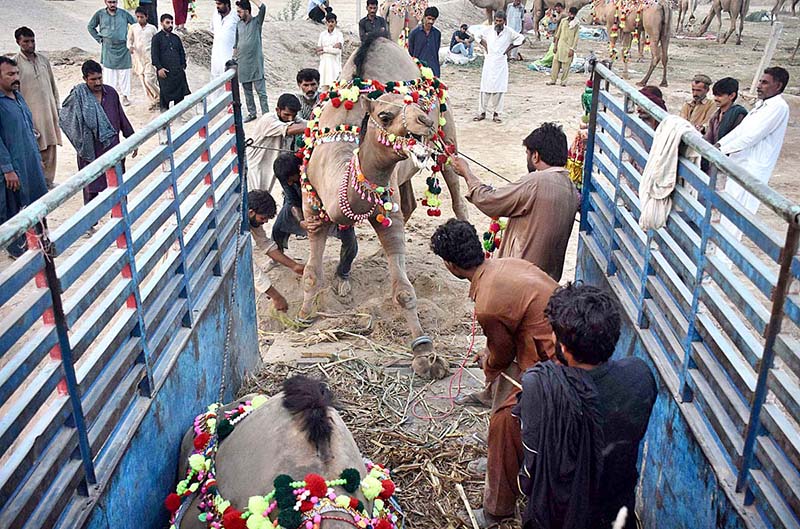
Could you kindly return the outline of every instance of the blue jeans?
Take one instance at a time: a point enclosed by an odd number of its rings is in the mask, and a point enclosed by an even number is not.
[[[454,45],[450,50],[455,54],[463,55],[469,58],[473,57],[474,43],[470,43],[468,49],[464,44],[459,42]]]

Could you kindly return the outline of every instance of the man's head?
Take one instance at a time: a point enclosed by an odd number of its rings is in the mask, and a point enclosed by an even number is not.
[[[504,10],[499,10],[495,12],[494,19],[494,25],[496,33],[500,33],[503,29],[506,23],[506,14]]]
[[[278,155],[273,163],[273,172],[278,181],[285,185],[294,185],[300,183],[300,173],[302,160],[292,153],[285,152]]]
[[[107,10],[110,14],[114,14],[117,10],[117,6],[118,2],[117,0],[104,0]]]
[[[300,100],[293,94],[285,93],[279,97],[276,109],[276,113],[280,121],[285,122],[293,122],[301,108]]]
[[[727,109],[734,103],[738,96],[739,85],[738,80],[731,77],[725,77],[714,83],[712,90],[716,104],[723,109]]]
[[[97,93],[101,92],[103,87],[103,78],[102,65],[91,59],[84,62],[81,69],[84,80],[91,91]]]
[[[789,75],[788,71],[781,67],[770,67],[765,69],[757,85],[757,94],[760,99],[765,100],[780,94],[784,91],[789,81]]]
[[[655,104],[667,112],[667,107],[663,98],[663,94],[659,87],[651,85],[646,85],[639,90],[640,93],[649,99]],[[648,113],[647,110],[642,107],[637,107],[637,113],[639,118],[654,128],[657,126],[657,120]]]
[[[332,32],[336,28],[337,22],[337,17],[334,13],[330,12],[325,16],[325,21],[328,32]]]
[[[235,3],[237,10],[237,14],[241,20],[247,22],[251,18],[252,8],[250,0],[240,0]]]
[[[515,7],[519,7],[517,6],[521,5],[521,0],[513,0],[513,4]]]
[[[570,20],[574,20],[578,12],[578,9],[574,6],[573,6],[569,8],[568,13],[568,19]]]
[[[431,248],[434,254],[442,258],[447,269],[454,275],[460,279],[464,279],[471,276],[470,272],[482,264],[485,258],[483,249],[477,233],[473,225],[466,221],[454,219],[450,219],[445,224],[438,226],[431,238]]]
[[[247,198],[248,204],[248,214],[250,225],[254,228],[260,227],[271,219],[275,217],[276,213],[276,204],[269,192],[262,190],[253,190],[248,192]]]
[[[460,29],[461,31],[466,33],[468,30],[468,25],[466,24],[462,24],[460,27]]]
[[[163,30],[167,33],[171,33],[173,31],[174,19],[172,15],[166,13],[161,15],[160,20],[161,26]]]
[[[366,4],[367,12],[367,13],[370,18],[374,18],[376,16],[378,8],[378,0],[367,0]]]
[[[0,55],[0,90],[7,93],[19,90],[20,86],[19,71],[16,61],[6,56]]]
[[[560,2],[558,2],[554,7],[554,11],[559,15],[563,12],[564,8],[564,4]]]
[[[596,287],[576,282],[560,287],[553,293],[544,312],[553,330],[556,340],[556,357],[565,365],[585,364],[595,366],[607,361],[612,355],[620,335],[621,318],[618,304],[612,296]]]
[[[231,9],[231,0],[215,0],[215,6],[217,11],[220,15],[225,16],[230,13]]]
[[[143,27],[146,26],[148,19],[148,15],[147,11],[144,7],[140,6],[135,9],[135,16],[139,25]]]
[[[308,100],[313,100],[316,96],[319,88],[320,74],[318,70],[313,68],[304,68],[297,73],[296,80],[298,86],[300,90]]]
[[[439,12],[437,8],[433,6],[425,8],[423,19],[423,25],[426,30],[430,30],[439,16]]]
[[[703,102],[708,93],[712,83],[711,79],[706,74],[696,74],[692,80],[691,89],[693,100],[697,103]]]
[[[527,167],[530,172],[546,169],[550,167],[562,167],[566,165],[568,154],[567,138],[560,125],[547,122],[531,132],[524,140],[522,144],[526,147],[527,155]]]
[[[15,39],[20,48],[21,52],[27,54],[31,54],[35,52],[35,34],[30,28],[23,26],[14,31],[14,35]]]

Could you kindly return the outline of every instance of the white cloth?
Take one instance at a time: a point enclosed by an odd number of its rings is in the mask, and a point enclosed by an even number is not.
[[[250,235],[253,248],[253,256],[252,263],[255,289],[257,294],[266,293],[272,286],[270,277],[266,271],[270,260],[267,255],[270,251],[277,248],[277,246],[266,233],[263,226],[255,228],[250,226]]]
[[[659,229],[665,225],[672,206],[671,195],[676,185],[679,148],[683,134],[695,130],[692,124],[679,116],[669,115],[659,124],[656,130],[645,168],[642,173],[639,188],[639,195],[641,207],[640,227],[646,231],[650,229]]]
[[[326,29],[320,33],[317,44],[317,48],[322,48],[323,53],[320,56],[319,68],[320,78],[320,86],[329,86],[338,79],[342,67],[341,62],[342,50],[344,43],[344,38],[342,33],[338,28],[334,28],[333,32],[330,32]],[[335,47],[335,44],[340,44],[342,47]]]
[[[522,2],[518,7],[511,3],[506,6],[507,26],[519,33],[522,33],[523,27],[523,20],[525,12],[525,6]]]
[[[490,93],[507,93],[508,81],[508,65],[506,51],[512,44],[516,46],[523,44],[525,39],[523,35],[506,26],[498,36],[493,26],[482,28],[480,38],[486,41],[487,47],[481,78],[480,91]]]
[[[119,95],[130,99],[131,91],[131,69],[110,69],[103,66],[103,80],[104,84],[111,86],[117,91]]]
[[[222,75],[225,70],[225,65],[232,57],[236,39],[236,28],[239,21],[239,17],[233,9],[227,16],[223,17],[215,10],[213,13],[211,23],[211,30],[213,34],[213,41],[211,59],[211,78],[213,79]]]
[[[130,26],[128,33],[128,47],[133,50],[132,57],[132,65],[133,73],[138,76],[145,74],[148,70],[153,68],[151,52],[151,43],[153,36],[159,31],[152,25],[146,23],[144,27],[137,23]]]
[[[494,93],[480,92],[479,97],[479,114],[487,113],[494,113],[499,114],[503,112],[504,98],[505,93]]]
[[[293,123],[280,121],[276,113],[262,115],[256,123],[252,136],[254,145],[266,147],[269,149],[250,148],[247,153],[248,167],[248,190],[271,190],[274,183],[273,170],[272,166],[280,151],[276,150],[286,148],[286,134],[289,127]]]

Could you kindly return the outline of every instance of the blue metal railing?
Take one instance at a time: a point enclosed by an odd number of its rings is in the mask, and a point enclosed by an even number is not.
[[[638,107],[660,122],[667,114],[600,63],[595,69],[593,103],[587,143],[580,229],[588,250],[601,265],[648,346],[648,352],[669,390],[680,402],[693,404],[703,417],[705,429],[694,433],[706,442],[713,438],[723,457],[708,457],[727,493],[744,507],[755,504],[768,523],[777,527],[800,527],[800,339],[800,298],[792,288],[800,276],[800,262],[797,258],[800,208],[755,178],[703,140],[699,133],[687,133],[682,140],[682,149],[692,149],[710,163],[708,174],[682,154],[678,168],[679,184],[673,194],[673,209],[664,228],[645,232],[637,225],[640,214],[638,187],[654,132],[633,110]],[[725,174],[761,201],[760,216],[753,215],[731,197],[720,182]],[[726,220],[744,234],[741,240],[719,221]]]
[[[128,414],[141,399],[149,399],[164,380],[167,366],[179,351],[170,347],[191,330],[195,315],[239,250],[236,245],[247,226],[244,178],[244,140],[235,67],[156,119],[0,227],[0,250],[25,234],[29,250],[0,274],[0,513],[0,527],[52,527],[76,495],[90,501],[98,495],[95,485],[113,472],[118,457],[101,457],[118,442]],[[109,187],[86,205],[77,204],[82,189],[100,176],[105,176]],[[129,158],[136,148],[143,152],[140,158]]]

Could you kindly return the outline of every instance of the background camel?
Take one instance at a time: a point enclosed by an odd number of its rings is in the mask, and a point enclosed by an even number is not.
[[[771,12],[771,17],[773,22],[777,20],[779,12],[782,10],[787,0],[776,0],[775,6],[773,8]],[[791,7],[792,17],[796,16],[796,7],[800,0],[792,0]]]
[[[697,0],[679,0],[678,5],[679,10],[676,25],[676,34],[678,34],[686,32],[689,25],[695,21],[695,13],[697,5]]]
[[[699,36],[705,33],[715,17],[719,18],[718,19],[717,42],[726,43],[735,30],[738,19],[738,28],[736,44],[740,46],[744,22],[749,9],[749,0],[712,0],[711,9],[707,16],[704,19],[697,34]],[[728,12],[730,16],[730,28],[723,36],[721,32],[723,11]]]
[[[400,44],[406,47],[405,39],[410,31],[416,27],[422,20],[424,11],[428,6],[428,0],[387,0],[380,5],[380,15],[386,19],[390,36],[392,41]],[[401,41],[401,35],[404,39]]]
[[[403,95],[387,93],[376,99],[360,96],[350,111],[343,104],[337,108],[330,103],[323,104],[318,125],[332,129],[342,124],[361,126],[361,142],[356,157],[353,142],[337,141],[317,144],[308,162],[306,175],[331,222],[344,225],[352,225],[356,216],[362,215],[374,227],[387,258],[392,298],[404,314],[412,335],[413,369],[421,377],[443,378],[448,372],[446,363],[435,355],[431,339],[424,334],[418,317],[416,293],[407,276],[405,264],[405,220],[414,204],[410,197],[410,179],[419,169],[407,164],[420,162],[424,152],[421,147],[437,130],[440,117],[438,98],[428,112],[416,104],[405,104]],[[376,80],[382,83],[420,78],[420,71],[406,51],[390,40],[375,35],[368,38],[344,66],[340,79],[358,78]],[[323,286],[322,267],[327,229],[309,232],[310,254],[304,275],[304,301],[298,317],[306,320],[314,315],[318,296]],[[375,205],[350,186],[340,186],[352,161],[358,162],[362,173],[372,185],[396,190],[392,202],[399,203],[398,196],[402,197],[401,210],[388,215],[391,220],[389,227],[375,209]],[[457,216],[466,217],[466,210],[459,192],[459,180],[447,167],[445,174]],[[412,149],[396,150],[380,141],[381,135],[399,138],[414,137],[418,142]],[[455,144],[454,120],[449,111],[445,111],[445,142]],[[305,188],[304,212],[307,219],[317,216],[308,200],[308,192]],[[374,281],[386,281],[381,273]]]
[[[668,0],[647,1],[639,0],[624,2],[609,0],[593,0],[593,7],[596,18],[606,26],[610,39],[610,47],[612,59],[617,52],[617,44],[619,40],[624,64],[623,78],[629,79],[628,66],[629,54],[635,35],[639,41],[640,52],[649,43],[651,50],[651,62],[645,75],[638,84],[643,85],[647,84],[654,70],[660,63],[662,67],[662,78],[660,86],[664,87],[668,86],[667,75],[668,52],[671,33],[671,8]]]

